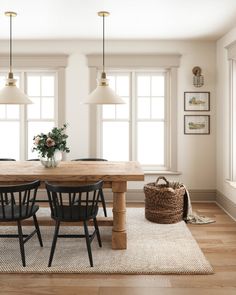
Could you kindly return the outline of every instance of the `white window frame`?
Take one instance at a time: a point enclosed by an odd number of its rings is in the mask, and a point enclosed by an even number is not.
[[[163,170],[167,171],[176,172],[177,170],[177,69],[180,63],[180,55],[111,55],[107,56],[108,64],[106,70],[108,72],[117,70],[125,72],[128,69],[138,70],[147,72],[148,71],[166,70],[169,76],[168,77],[169,85],[166,85],[169,97],[168,104],[166,109],[168,113],[166,139],[167,144],[166,145],[167,150],[166,153],[167,156],[165,168],[161,167],[152,167],[153,170],[150,170],[150,167],[144,167],[145,173]],[[90,111],[90,156],[95,156],[100,157],[101,153],[100,140],[100,134],[99,119],[101,115],[99,111],[99,106],[91,106]],[[96,79],[101,68],[101,55],[88,55],[87,58],[90,71],[90,90],[92,91],[96,86]]]
[[[64,124],[65,120],[65,103],[64,99],[65,95],[65,68],[67,65],[67,55],[26,55],[28,56],[20,55],[14,57],[14,66],[13,73],[19,73],[20,77],[20,88],[26,92],[26,88],[27,86],[25,82],[27,72],[28,73],[44,73],[46,74],[51,72],[55,73],[55,115],[54,119],[56,125],[60,125]],[[20,123],[21,133],[20,133],[23,137],[20,142],[20,160],[24,160],[28,158],[27,125],[28,120],[26,106],[22,105],[20,107]],[[2,66],[1,73],[7,73],[8,71],[9,57],[4,55],[0,55],[0,63]],[[24,85],[24,89],[22,89],[22,85]]]
[[[236,60],[232,59],[229,62],[229,67],[230,73],[229,78],[230,76],[230,81],[229,102],[229,181],[236,182],[236,130],[236,114],[235,116],[236,108]]]
[[[229,120],[229,126],[228,141],[229,145],[228,156],[228,172],[227,179],[225,180],[229,181],[232,185],[235,185],[236,181],[236,113],[235,115],[236,109],[236,42],[233,42],[226,47],[227,51],[228,58],[229,64],[229,102],[228,106]]]

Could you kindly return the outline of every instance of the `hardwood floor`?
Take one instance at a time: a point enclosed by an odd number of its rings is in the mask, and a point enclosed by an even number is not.
[[[200,215],[205,215],[215,219],[217,223],[206,225],[188,225],[193,235],[197,241],[205,255],[213,267],[215,272],[213,275],[92,275],[66,274],[0,274],[0,294],[29,294],[34,295],[47,294],[70,295],[74,294],[85,295],[145,295],[179,295],[177,294],[186,295],[217,295],[222,294],[227,295],[236,294],[236,223],[228,216],[214,203],[193,203],[193,209]]]

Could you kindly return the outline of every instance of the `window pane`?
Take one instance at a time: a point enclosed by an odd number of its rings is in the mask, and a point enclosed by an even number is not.
[[[0,104],[0,119],[2,119],[6,118],[6,105]]]
[[[42,79],[42,96],[54,96],[54,76],[43,76]]]
[[[150,76],[140,76],[140,74],[137,78],[137,96],[150,96]]]
[[[20,138],[20,126],[19,122],[0,122],[0,134],[1,138],[0,151],[0,158],[13,158],[17,160],[19,160],[19,156]]]
[[[20,114],[20,110],[19,105],[7,105],[6,108],[7,113],[6,111],[7,120],[8,119],[19,119]]]
[[[128,119],[129,117],[129,98],[122,97],[122,98],[125,102],[125,104],[117,105],[116,106],[116,118],[119,119]]]
[[[121,76],[117,76],[116,83],[116,93],[120,96],[129,96],[129,76],[125,76],[119,75]]]
[[[6,76],[4,75],[0,75],[0,89],[4,87],[5,85]]]
[[[102,157],[109,160],[114,161],[128,161],[129,159],[129,126],[128,122],[103,122],[103,153]]]
[[[115,119],[115,105],[103,105],[102,108],[102,115],[103,119]]]
[[[30,97],[30,98],[33,103],[28,105],[27,104],[28,119],[39,119],[40,117],[40,98],[38,97]]]
[[[164,123],[162,122],[140,122],[138,123],[138,127],[137,150],[138,160],[142,164],[160,165],[164,165]]]
[[[109,76],[108,74],[107,78],[109,81],[109,86],[115,91],[116,90],[115,87],[115,76]]]
[[[54,126],[54,122],[43,122],[37,121],[39,122],[29,122],[28,125],[28,159],[33,158],[37,158],[38,156],[37,152],[32,152],[33,142],[33,137],[42,132],[43,133],[48,133]]]
[[[20,78],[19,74],[14,74],[14,79],[18,80],[16,81],[16,85],[19,89],[20,87]]]
[[[137,114],[138,119],[149,119],[150,117],[150,98],[148,97],[139,97],[138,100],[138,116]]]
[[[28,75],[27,78],[27,94],[30,96],[40,96],[40,76],[31,75],[33,76]]]
[[[54,117],[54,97],[43,97],[41,101],[42,101],[42,118],[45,119],[53,119]]]
[[[152,100],[152,106],[151,111],[153,120],[154,118],[157,119],[164,119],[165,115],[164,98],[165,97],[153,97]]]
[[[152,93],[151,91],[152,96],[164,96],[164,92],[165,86],[164,88],[165,82],[164,77],[163,75],[160,75],[156,76],[152,76]]]

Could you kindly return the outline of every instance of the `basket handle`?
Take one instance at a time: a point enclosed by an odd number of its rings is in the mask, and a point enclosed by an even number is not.
[[[169,181],[163,176],[159,176],[156,181],[155,184],[155,186],[157,186],[160,179],[161,181],[161,179],[165,181],[167,186],[169,187]]]

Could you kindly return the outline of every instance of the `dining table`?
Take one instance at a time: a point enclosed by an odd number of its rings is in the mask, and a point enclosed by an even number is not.
[[[41,187],[44,188],[44,182],[47,181],[53,183],[73,185],[77,185],[80,183],[89,183],[104,180],[104,188],[111,188],[113,196],[112,209],[112,228],[111,247],[115,250],[127,248],[126,214],[126,199],[127,183],[131,181],[144,181],[144,173],[139,162],[135,161],[98,161],[61,161],[57,167],[51,168],[46,168],[38,161],[4,161],[0,163],[0,185],[18,184],[33,181],[37,179],[41,181]]]

